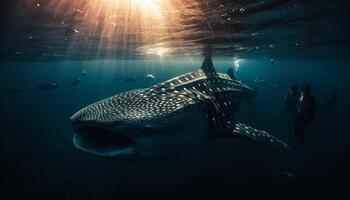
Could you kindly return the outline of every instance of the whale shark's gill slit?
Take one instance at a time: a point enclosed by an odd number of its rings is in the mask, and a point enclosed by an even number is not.
[[[96,127],[92,127],[86,126],[88,127],[82,127],[78,130],[74,136],[73,141],[75,146],[79,149],[92,154],[100,156],[105,156],[109,157],[125,155],[129,155],[135,152],[133,147],[134,143],[129,137],[122,134],[114,132],[108,131],[108,130]]]

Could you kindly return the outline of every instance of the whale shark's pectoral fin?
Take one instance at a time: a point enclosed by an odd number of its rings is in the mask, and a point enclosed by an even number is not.
[[[241,123],[236,123],[233,127],[229,126],[225,128],[225,132],[224,137],[240,137],[251,140],[256,142],[282,147],[280,148],[291,150],[291,149],[285,142],[278,138],[270,134],[265,131],[259,130],[256,129]]]

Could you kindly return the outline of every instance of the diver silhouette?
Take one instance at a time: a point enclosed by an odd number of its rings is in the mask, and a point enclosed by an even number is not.
[[[284,114],[289,113],[293,115],[296,113],[296,107],[298,103],[298,101],[300,97],[300,93],[297,85],[293,85],[289,88],[288,93],[284,98],[285,103],[285,107],[283,111]]]
[[[304,142],[305,134],[305,130],[308,124],[314,120],[316,109],[316,104],[315,99],[311,94],[311,86],[307,85],[306,84],[303,88],[301,95],[297,103],[295,118],[295,133],[298,144],[300,147],[303,146]]]

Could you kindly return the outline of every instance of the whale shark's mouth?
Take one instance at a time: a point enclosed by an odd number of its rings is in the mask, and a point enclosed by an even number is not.
[[[129,156],[135,153],[134,142],[133,140],[123,134],[111,131],[101,128],[88,126],[84,126],[77,129],[73,137],[73,142],[75,147],[83,151],[94,155],[106,157],[120,157]]]

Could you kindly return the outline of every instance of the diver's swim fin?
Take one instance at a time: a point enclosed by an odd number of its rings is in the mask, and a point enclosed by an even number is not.
[[[256,142],[282,147],[280,148],[291,150],[291,149],[285,142],[270,134],[265,131],[259,130],[256,129],[241,123],[237,123],[231,128],[230,126],[225,128],[226,129],[225,134],[225,136],[229,137],[233,136],[234,137],[240,137],[251,140]]]

